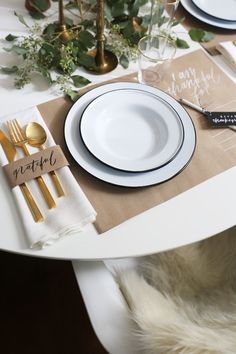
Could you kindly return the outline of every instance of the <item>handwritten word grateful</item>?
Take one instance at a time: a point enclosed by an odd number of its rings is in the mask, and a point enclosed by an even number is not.
[[[39,159],[34,159],[29,163],[19,166],[17,169],[13,170],[13,175],[15,178],[16,179],[20,176],[18,175],[23,175],[27,172],[33,172],[33,173],[39,170],[41,170],[43,175],[45,169],[48,166],[54,166],[57,160],[56,159],[54,156],[54,152],[53,150],[49,153],[51,154],[47,157],[43,157],[42,155]]]
[[[171,73],[171,79],[172,79],[171,83],[167,89],[166,92],[175,97],[179,97],[184,96],[184,90],[189,94],[189,89],[192,96],[198,100],[200,96],[209,95],[210,93],[210,89],[211,85],[219,84],[221,78],[215,76],[214,70],[212,67],[209,71],[204,69],[198,70],[192,66],[176,73]]]

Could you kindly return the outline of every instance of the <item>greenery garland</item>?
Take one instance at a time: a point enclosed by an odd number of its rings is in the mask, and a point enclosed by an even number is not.
[[[11,45],[4,49],[9,52],[15,53],[21,57],[20,64],[9,67],[1,67],[1,72],[15,75],[15,79],[14,83],[16,88],[21,89],[27,84],[31,82],[32,74],[38,73],[48,81],[49,85],[55,84],[62,93],[68,96],[74,101],[79,97],[77,89],[90,83],[88,79],[82,76],[73,74],[77,67],[82,67],[86,69],[96,71],[96,64],[94,56],[91,54],[96,43],[96,0],[74,0],[66,2],[65,7],[73,16],[77,14],[77,21],[73,20],[69,17],[65,17],[65,22],[70,34],[70,40],[65,43],[61,40],[57,22],[52,22],[41,28],[40,21],[35,21],[34,26],[30,27],[26,22],[22,15],[15,13],[21,23],[27,27],[29,34],[22,36],[16,36],[9,34],[5,39],[7,43],[11,42]],[[140,15],[140,9],[148,3],[148,0],[105,0],[106,40],[105,47],[117,56],[120,64],[125,68],[128,68],[130,60],[135,60],[137,55],[137,45],[139,40],[146,34],[150,21],[150,14]],[[49,0],[30,0],[26,2],[26,7],[33,18],[39,20],[46,17],[44,13],[51,5]],[[208,41],[213,38],[213,34],[199,29],[190,29],[189,34],[192,39],[198,41]],[[161,27],[168,20],[164,15],[164,6],[161,4],[162,0],[155,0],[160,2],[158,10],[153,17],[153,24]],[[189,48],[188,43],[180,38],[174,37],[177,47],[182,48]],[[173,19],[171,26],[176,26],[179,22]]]

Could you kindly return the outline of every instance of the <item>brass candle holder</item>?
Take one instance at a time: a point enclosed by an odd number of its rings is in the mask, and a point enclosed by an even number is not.
[[[102,74],[107,73],[115,69],[118,64],[118,62],[117,58],[112,52],[105,50],[105,46],[104,45],[105,41],[104,30],[104,0],[98,0],[97,3],[98,8],[97,11],[96,27],[97,31],[97,35],[96,37],[97,41],[96,52],[95,57],[96,67],[93,71],[97,73],[98,74]]]
[[[63,0],[59,0],[58,3],[59,9],[58,7],[59,15],[59,22],[58,27],[59,33],[59,37],[62,42],[65,43],[69,40],[70,40],[70,34],[65,24],[64,17]]]
[[[92,69],[89,69],[89,71],[92,71],[98,74],[102,74],[107,73],[115,69],[118,64],[117,58],[112,52],[105,50],[105,44],[104,46],[105,41],[104,30],[104,0],[98,0],[97,3],[98,8],[97,10],[96,27],[97,33],[96,37],[97,41],[96,49],[92,50],[90,54],[94,56],[95,58],[96,67]],[[70,40],[71,36],[69,31],[65,24],[64,17],[63,0],[58,0],[59,12],[59,21],[58,25],[59,37],[62,42],[65,43]]]

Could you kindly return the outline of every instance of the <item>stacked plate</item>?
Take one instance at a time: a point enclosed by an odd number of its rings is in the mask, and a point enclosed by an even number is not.
[[[66,143],[70,152],[76,161],[87,171],[96,177],[107,182],[117,185],[131,187],[138,187],[151,185],[163,182],[177,175],[189,162],[194,152],[196,143],[196,136],[194,126],[188,114],[176,100],[167,94],[155,88],[145,85],[134,83],[114,83],[101,86],[90,91],[81,97],[72,107],[67,116],[64,130]]]
[[[208,24],[221,28],[235,30],[236,28],[236,0],[228,0],[224,1],[220,0],[180,0],[183,7],[192,15],[198,19]]]

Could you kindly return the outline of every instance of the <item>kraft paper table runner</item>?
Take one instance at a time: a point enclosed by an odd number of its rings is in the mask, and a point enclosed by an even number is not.
[[[211,128],[203,115],[191,109],[186,109],[189,111],[197,132],[197,144],[195,153],[188,166],[176,177],[159,185],[140,188],[128,188],[115,186],[99,180],[88,173],[77,164],[70,155],[65,144],[63,130],[66,115],[72,104],[66,98],[60,98],[38,106],[41,113],[55,139],[56,143],[61,145],[70,164],[72,172],[77,179],[85,193],[98,213],[95,225],[99,233],[104,232],[128,219],[177,195],[216,175],[236,165],[236,132],[227,129],[219,129]],[[168,75],[162,85],[162,89],[171,93],[174,97],[181,96],[196,103],[199,99],[205,107],[213,109],[236,110],[236,86],[208,57],[201,49],[175,60]],[[131,75],[127,77],[114,80],[116,81],[136,81],[136,75]],[[184,209],[183,211],[183,223],[184,221]]]
[[[232,41],[236,39],[236,30],[233,30],[223,29],[204,23],[193,16],[186,11],[180,3],[176,15],[176,17],[179,21],[181,18],[184,18],[183,26],[188,30],[192,28],[200,28],[207,31],[215,33],[214,34],[214,39],[208,42],[200,43],[204,49],[208,51],[208,53],[212,55],[216,55],[220,54],[218,50],[217,52],[216,45],[219,43],[223,41]]]

